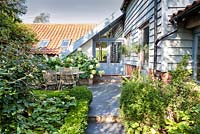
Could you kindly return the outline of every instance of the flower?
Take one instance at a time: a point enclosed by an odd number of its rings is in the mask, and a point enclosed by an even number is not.
[[[100,64],[98,62],[96,65],[96,68],[99,68],[100,66]]]
[[[70,62],[73,63],[75,61],[72,59],[70,59]]]
[[[71,60],[69,57],[65,60],[68,62],[72,61]]]
[[[93,79],[94,78],[93,74],[90,74],[90,79]]]
[[[92,70],[91,72],[93,75],[96,74],[96,70]]]
[[[103,74],[105,74],[104,70],[103,70],[99,71],[100,78],[101,77],[102,77]]]
[[[93,69],[93,65],[89,65],[89,69]]]
[[[81,51],[82,51],[82,48],[79,48],[76,50]]]

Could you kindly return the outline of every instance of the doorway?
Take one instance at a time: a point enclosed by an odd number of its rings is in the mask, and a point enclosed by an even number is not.
[[[123,42],[121,41],[97,41],[95,44],[95,55],[96,59],[100,62],[100,70],[104,70],[105,71],[105,75],[123,75],[124,73],[124,64],[123,62],[124,60],[121,54],[120,48]]]

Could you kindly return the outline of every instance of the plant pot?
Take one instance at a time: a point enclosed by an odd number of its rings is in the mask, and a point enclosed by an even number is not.
[[[88,79],[89,85],[93,85],[93,79]]]
[[[79,81],[79,85],[92,85],[93,83],[93,79],[86,78],[84,79],[80,79]]]

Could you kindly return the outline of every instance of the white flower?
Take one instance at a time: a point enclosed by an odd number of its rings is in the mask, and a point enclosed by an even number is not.
[[[68,62],[72,61],[71,60],[69,57],[65,60]]]
[[[96,68],[99,68],[100,66],[100,64],[98,62],[96,65]]]
[[[94,78],[93,74],[90,74],[90,79],[93,79]]]
[[[89,69],[93,69],[93,65],[89,65]]]
[[[70,60],[72,64],[74,61],[73,59]]]
[[[100,78],[101,77],[102,77],[103,74],[105,74],[104,70],[103,70],[99,71]]]
[[[78,51],[82,51],[82,48],[78,48]]]
[[[92,70],[91,72],[93,75],[96,74],[96,70]]]

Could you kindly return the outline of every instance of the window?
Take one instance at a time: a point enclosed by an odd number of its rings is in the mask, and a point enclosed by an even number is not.
[[[196,61],[197,65],[196,63],[197,67],[196,66],[197,70],[197,78],[196,76],[197,81],[200,81],[200,37],[198,37],[198,41],[197,46],[198,44],[197,49],[197,53],[196,55],[197,59]]]
[[[147,25],[143,27],[142,30],[142,43],[141,41],[142,45],[141,43],[143,49],[141,50],[143,50],[142,65],[143,66],[148,66],[149,58],[149,25]]]
[[[61,47],[66,47],[70,44],[70,40],[66,39],[64,39],[61,44]]]
[[[110,53],[111,63],[119,63],[121,59],[121,55],[120,50],[121,42],[112,42],[111,49],[110,48]]]
[[[97,60],[101,63],[106,63],[107,61],[107,42],[97,42],[96,45],[96,56]]]
[[[39,43],[38,47],[41,48],[47,47],[49,42],[51,41],[47,40],[41,40]]]

